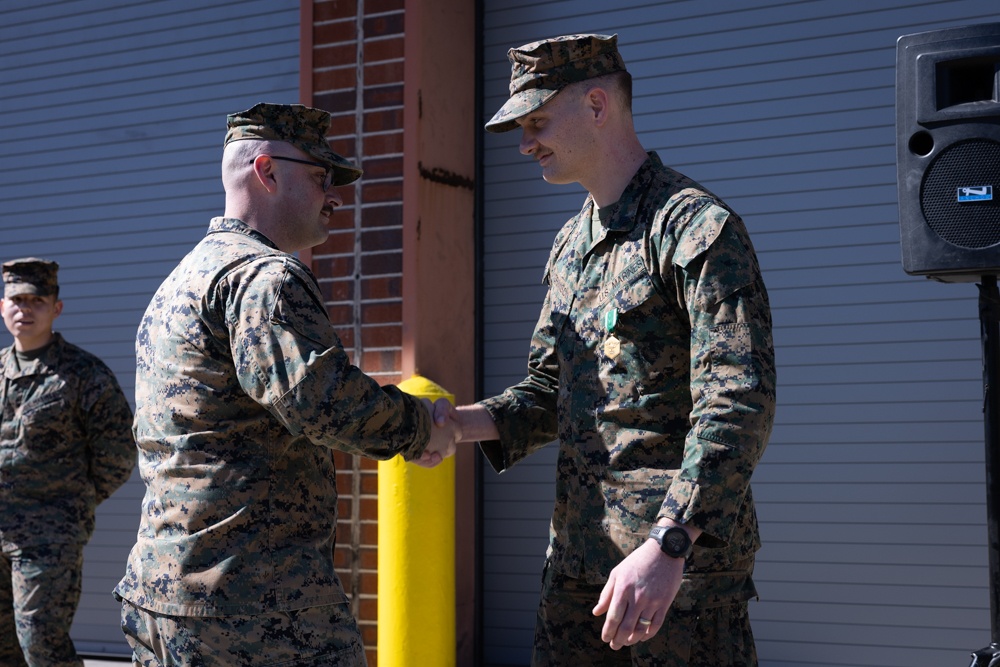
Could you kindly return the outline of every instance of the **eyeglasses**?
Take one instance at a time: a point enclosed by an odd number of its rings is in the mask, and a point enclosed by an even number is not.
[[[277,156],[270,155],[269,158],[276,160],[280,160],[292,162],[323,168],[325,171],[325,179],[322,187],[324,192],[328,191],[332,184],[333,180],[333,169],[328,167],[326,165],[316,162],[303,160],[289,157]],[[252,164],[253,160],[249,162]]]

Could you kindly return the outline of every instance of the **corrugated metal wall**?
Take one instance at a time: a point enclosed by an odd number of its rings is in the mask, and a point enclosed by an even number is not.
[[[227,113],[244,109],[259,101],[298,102],[299,12],[298,2],[207,0],[104,0],[98,3],[80,0],[0,4],[0,107],[3,113],[0,140],[0,253],[4,259],[33,255],[58,260],[65,309],[56,326],[68,340],[100,356],[110,365],[131,400],[134,386],[134,336],[140,318],[155,289],[180,258],[202,237],[210,217],[222,214],[224,203],[219,166]],[[111,594],[134,540],[143,485],[135,473],[132,480],[99,509],[97,532],[85,552],[84,593],[72,632],[79,651],[129,654],[119,626],[119,609]],[[13,342],[4,329],[0,346]]]
[[[762,667],[935,666],[968,664],[970,652],[989,644],[981,362],[976,288],[972,284],[944,285],[905,275],[901,269],[896,195],[894,107],[895,41],[902,34],[1000,19],[996,0],[842,2],[838,0],[783,2],[722,0],[545,2],[484,0],[485,121],[507,96],[507,48],[548,36],[578,32],[619,33],[621,50],[635,77],[635,113],[643,143],[670,164],[721,195],[744,216],[753,237],[771,294],[779,370],[779,418],[768,450],[753,480],[764,541],[756,577],[762,598],[751,607]],[[484,304],[485,392],[491,396],[524,376],[528,342],[543,295],[541,275],[553,235],[583,200],[579,187],[545,185],[535,165],[517,153],[517,132],[485,138]],[[485,657],[489,665],[527,665],[552,498],[555,451],[552,446],[500,477],[484,469]]]

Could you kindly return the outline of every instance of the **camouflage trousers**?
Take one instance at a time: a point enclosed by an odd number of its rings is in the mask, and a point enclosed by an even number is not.
[[[536,623],[532,667],[577,667],[581,665],[597,665],[607,667],[758,667],[756,652],[745,602],[714,608],[683,610],[671,609],[658,633],[651,639],[615,651],[600,639],[605,616],[596,617],[590,612],[598,601],[603,585],[589,583],[557,573],[547,566],[543,578],[542,593]]]
[[[83,559],[83,544],[44,544],[0,553],[0,665],[7,667],[82,667],[83,663],[78,656],[70,636],[70,630],[80,597]]]
[[[268,666],[295,667],[367,667],[361,636],[348,604],[328,605],[291,611],[241,616],[211,617],[195,617],[173,616],[153,613],[122,599],[122,628],[133,651],[132,665],[144,667],[264,667]]]

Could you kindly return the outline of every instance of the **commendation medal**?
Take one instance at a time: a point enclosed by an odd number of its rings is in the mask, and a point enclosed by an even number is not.
[[[608,335],[603,344],[603,351],[608,358],[613,360],[620,354],[621,348],[620,340],[612,334],[617,323],[617,310],[612,308],[605,314],[604,322]]]

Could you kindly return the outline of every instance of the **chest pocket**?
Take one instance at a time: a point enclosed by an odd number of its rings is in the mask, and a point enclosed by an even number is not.
[[[18,446],[19,456],[26,462],[32,461],[40,464],[46,461],[59,459],[67,454],[72,445],[78,442],[75,421],[63,396],[59,395],[46,395],[25,404],[20,411],[20,427],[21,435]]]
[[[656,290],[643,262],[640,257],[635,257],[617,275],[613,276],[602,290],[602,307],[606,309],[615,309],[620,315],[628,313],[645,304],[648,299],[656,294]]]
[[[57,395],[43,396],[37,400],[29,402],[23,407],[21,412],[22,420],[27,423],[51,421],[52,417],[57,417],[63,414],[65,407],[65,402],[61,396]]]
[[[640,258],[636,258],[606,283],[603,298],[597,312],[600,338],[596,351],[604,385],[615,388],[614,392],[623,401],[637,400],[641,395],[661,388],[665,374],[673,374],[669,347],[677,332],[672,331],[677,321],[658,290]],[[618,344],[609,345],[608,341],[613,336]],[[688,342],[685,334],[683,342]]]
[[[578,251],[569,243],[570,235],[565,227],[560,233],[553,245],[542,281],[549,286],[546,297],[549,314],[548,321],[540,323],[540,330],[536,332],[554,346],[562,359],[572,359],[577,342],[572,320],[573,311],[577,303],[577,282],[581,269],[582,261]]]

